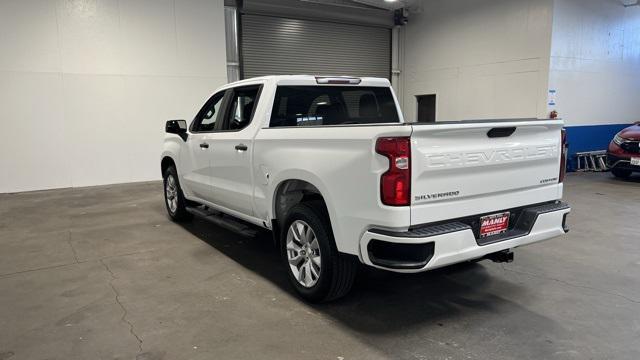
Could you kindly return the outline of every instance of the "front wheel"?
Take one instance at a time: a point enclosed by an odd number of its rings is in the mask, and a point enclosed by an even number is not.
[[[176,169],[172,166],[169,166],[163,175],[165,203],[168,213],[172,220],[177,221],[184,221],[192,219],[192,214],[186,210],[186,199],[185,199],[180,186]]]
[[[631,176],[632,172],[633,171],[628,170],[618,169],[612,169],[611,171],[614,176],[618,178],[627,178]]]
[[[322,201],[312,201],[296,205],[290,210],[284,225],[281,237],[281,254],[286,266],[290,281],[298,293],[307,300],[313,302],[329,301],[344,296],[350,289],[354,281],[358,263],[354,257],[339,253],[336,247],[327,211]]]

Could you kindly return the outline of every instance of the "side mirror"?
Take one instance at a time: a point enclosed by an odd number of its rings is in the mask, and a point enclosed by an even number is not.
[[[165,130],[167,134],[168,133],[175,134],[179,136],[185,141],[186,141],[188,136],[187,131],[187,124],[185,120],[170,120],[166,122]]]

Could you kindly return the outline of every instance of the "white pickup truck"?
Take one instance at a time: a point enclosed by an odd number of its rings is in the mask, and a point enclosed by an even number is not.
[[[271,76],[244,80],[223,86],[210,97],[188,127],[185,120],[168,120],[161,163],[167,211],[175,221],[190,219],[194,214],[217,221],[231,218],[271,230],[279,247],[292,284],[300,295],[309,301],[326,301],[345,295],[353,283],[358,263],[397,272],[419,272],[467,261],[486,258],[496,261],[512,261],[514,248],[559,236],[568,231],[565,223],[570,207],[562,201],[565,153],[563,121],[530,119],[463,121],[422,124],[405,122],[388,79],[301,76]]]

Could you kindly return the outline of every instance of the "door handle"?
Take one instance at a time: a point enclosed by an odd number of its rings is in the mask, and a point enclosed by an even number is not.
[[[201,143],[199,146],[204,149],[209,148],[209,144],[207,143]]]
[[[248,147],[246,145],[242,144],[239,144],[235,146],[235,149],[239,151],[244,151],[248,150]]]

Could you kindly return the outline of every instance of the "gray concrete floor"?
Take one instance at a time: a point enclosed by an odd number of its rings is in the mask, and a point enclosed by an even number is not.
[[[265,238],[244,238],[201,221],[179,226],[167,220],[158,183],[148,183],[0,195],[0,359],[241,359],[246,358],[321,359],[640,359],[640,179],[619,182],[607,174],[569,174],[564,198],[572,204],[571,231],[566,237],[516,250],[516,262],[504,265],[487,262],[462,265],[416,275],[399,275],[365,268],[358,276],[356,285],[349,297],[331,304],[307,305],[291,292],[276,252]]]

